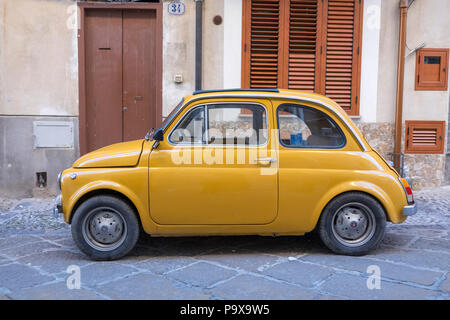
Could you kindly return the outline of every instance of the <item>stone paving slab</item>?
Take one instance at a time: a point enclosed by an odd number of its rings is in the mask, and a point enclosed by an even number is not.
[[[36,286],[47,282],[55,280],[55,277],[41,274],[39,271],[31,267],[16,263],[0,266],[0,273],[1,277],[0,282],[0,288],[4,288],[4,290],[11,291],[9,292],[19,289]]]
[[[344,296],[353,299],[384,299],[388,297],[391,299],[410,300],[423,299],[437,299],[443,297],[445,297],[438,292],[424,289],[393,282],[381,281],[380,289],[367,290],[367,278],[353,275],[337,273],[325,282],[320,289],[325,292],[339,296]]]
[[[283,280],[290,283],[298,284],[303,286],[312,288],[316,286],[321,282],[330,277],[334,272],[331,268],[305,263],[301,261],[294,260],[276,265],[264,271],[263,274],[273,277],[275,279]]]
[[[230,278],[236,275],[235,271],[204,262],[200,262],[193,264],[189,265],[184,268],[176,270],[166,274],[168,278],[176,279],[178,281],[192,286],[205,288],[213,286],[213,285]]]
[[[382,278],[398,280],[404,282],[416,283],[420,285],[432,286],[443,277],[443,273],[432,271],[422,268],[415,267],[387,262],[380,260],[369,259],[364,257],[353,257],[353,259],[343,256],[332,256],[325,254],[318,254],[301,257],[300,260],[308,262],[312,264],[311,267],[325,267],[323,266],[331,267],[339,271],[354,271],[368,276],[367,271],[369,267],[375,265],[380,268]]]
[[[314,299],[318,294],[312,290],[307,289],[287,283],[273,281],[263,277],[256,277],[249,275],[241,275],[221,284],[210,290],[214,295],[222,299],[245,299],[266,300],[268,299],[283,300]]]
[[[73,300],[77,299],[84,300],[96,300],[105,299],[105,297],[99,295],[93,291],[87,290],[85,288],[75,289],[68,290],[65,280],[62,282],[53,283],[40,286],[23,289],[15,291],[8,295],[11,299],[24,300]]]
[[[142,273],[114,281],[101,286],[97,291],[112,299],[128,299],[141,300],[145,299],[158,300],[165,300],[169,299],[178,300],[183,300],[187,299],[191,300],[203,300],[212,298],[210,294],[206,294],[197,289],[194,289],[161,276],[147,273]]]
[[[301,237],[263,237],[253,236],[217,237],[152,238],[148,236],[141,237],[136,247],[129,255],[118,261],[110,262],[95,262],[90,260],[79,251],[71,238],[70,227],[63,223],[62,219],[51,220],[53,199],[32,199],[0,201],[0,295],[1,299],[224,299],[450,299],[450,186],[416,192],[415,197],[419,205],[419,213],[400,225],[388,224],[386,236],[378,249],[363,257],[338,256],[332,253],[321,243],[315,233]],[[370,290],[366,283],[372,275],[368,269],[369,265],[378,267],[381,273],[380,289]],[[81,289],[68,289],[66,281],[74,274],[68,271],[69,266],[79,268]]]

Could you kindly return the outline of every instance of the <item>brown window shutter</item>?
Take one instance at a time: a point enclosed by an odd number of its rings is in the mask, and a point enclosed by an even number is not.
[[[256,88],[274,88],[278,87],[279,53],[279,34],[280,12],[280,4],[278,0],[244,0],[244,56],[243,60],[244,66],[243,83],[243,87]]]
[[[320,48],[320,43],[318,43],[318,24],[320,24],[319,17],[319,2],[316,0],[291,0],[289,10],[289,36],[288,59],[288,88],[302,91],[317,92],[316,81],[316,70],[318,45]]]
[[[405,121],[406,133],[405,153],[444,153],[444,143],[445,121]]]
[[[321,93],[335,100],[351,115],[359,115],[359,101],[361,58],[360,49],[361,45],[363,0],[243,0],[243,58],[242,87],[257,88],[269,88],[274,87]]]
[[[325,88],[325,95],[336,101],[348,113],[356,116],[359,112],[358,101],[360,81],[360,43],[362,20],[362,15],[361,4],[359,0],[327,0],[327,14],[326,47]]]
[[[416,66],[416,73],[415,90],[427,90],[446,91],[448,88],[448,73],[449,53],[449,49],[443,49],[425,48],[417,51]]]

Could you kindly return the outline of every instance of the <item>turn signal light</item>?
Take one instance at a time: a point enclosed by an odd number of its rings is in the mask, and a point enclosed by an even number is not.
[[[414,203],[414,199],[412,190],[408,183],[406,179],[402,178],[399,178],[402,185],[406,194],[408,203]]]

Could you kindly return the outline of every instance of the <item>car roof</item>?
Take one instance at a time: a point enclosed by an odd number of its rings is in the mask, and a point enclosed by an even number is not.
[[[225,97],[245,97],[245,96],[258,98],[283,98],[299,100],[313,100],[336,108],[342,114],[346,114],[344,110],[333,100],[325,96],[315,93],[301,91],[289,89],[269,88],[235,88],[233,89],[202,90],[194,91],[192,95],[187,96],[185,100],[186,102],[194,99],[212,97],[216,98]]]

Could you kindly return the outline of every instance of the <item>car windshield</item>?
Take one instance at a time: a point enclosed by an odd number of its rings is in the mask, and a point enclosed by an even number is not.
[[[166,127],[171,121],[177,113],[181,107],[184,101],[184,98],[182,98],[180,102],[177,105],[163,121],[161,127],[164,130]],[[156,131],[155,128],[153,128],[146,134],[145,139],[147,140],[151,140],[153,139],[153,135]]]
[[[184,101],[184,98],[182,98],[180,102],[177,105],[163,121],[161,128],[162,127],[164,130],[168,124],[172,119],[178,111],[179,109],[182,105]]]

